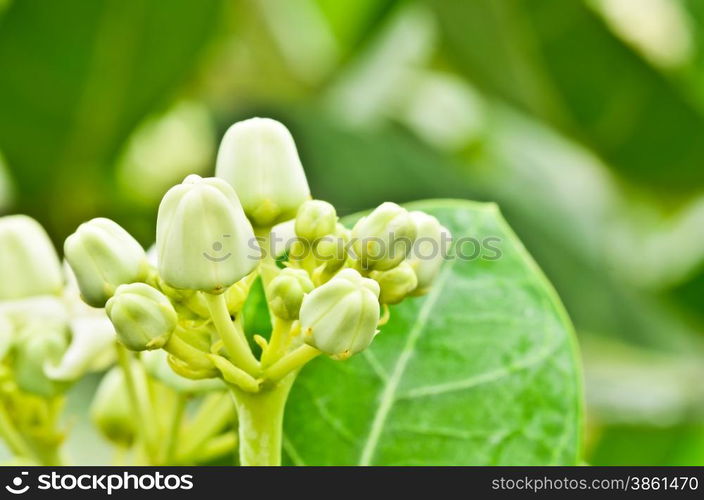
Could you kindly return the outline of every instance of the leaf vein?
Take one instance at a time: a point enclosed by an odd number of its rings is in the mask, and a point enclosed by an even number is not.
[[[362,449],[359,465],[369,465],[377,446],[387,418],[396,398],[396,392],[405,372],[407,365],[413,354],[416,343],[427,323],[431,312],[440,296],[444,284],[450,276],[455,260],[448,263],[437,280],[421,308],[418,316],[418,320],[409,334],[405,345],[398,358],[393,371],[381,394],[380,403],[374,416],[369,434]]]

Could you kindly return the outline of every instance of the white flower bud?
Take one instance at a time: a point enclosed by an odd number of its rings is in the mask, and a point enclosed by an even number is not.
[[[314,287],[313,283],[305,270],[301,269],[285,268],[272,280],[267,289],[267,295],[270,300],[270,305],[273,313],[280,318],[288,320],[293,320],[298,318],[302,302],[305,294],[311,292]]]
[[[396,266],[405,259],[412,247],[416,234],[416,227],[408,213],[405,209],[392,202],[385,202],[368,215],[359,220],[352,230],[353,249],[363,269],[368,270],[387,270]]]
[[[300,205],[310,198],[310,190],[292,136],[286,127],[278,121],[265,118],[253,118],[233,124],[227,131],[220,145],[216,166],[216,176],[226,180],[234,187],[241,200],[245,212],[255,226],[268,227],[294,217]]]
[[[416,275],[411,265],[406,262],[403,262],[396,267],[387,271],[372,271],[369,276],[380,284],[380,302],[384,304],[396,304],[400,302],[412,292],[416,289],[418,282]]]
[[[415,295],[426,293],[439,273],[445,258],[449,250],[449,246],[452,240],[449,230],[442,226],[435,217],[420,211],[411,211],[410,215],[416,227],[417,236],[411,253],[407,259],[417,277],[418,283]]]
[[[308,200],[300,206],[295,221],[295,229],[297,236],[310,242],[314,242],[326,236],[334,233],[336,229],[337,217],[335,209],[330,203],[320,200]]]
[[[160,275],[165,283],[175,288],[220,293],[250,273],[257,266],[260,249],[256,244],[252,227],[245,215],[235,192],[229,184],[221,179],[209,178],[204,179],[196,175],[191,175],[181,184],[170,189],[164,197],[159,208],[157,227],[158,262]]]
[[[96,218],[79,226],[75,233],[68,237],[64,244],[65,257],[74,273],[82,297],[86,303],[94,307],[104,307],[105,303],[114,293],[118,286],[144,280],[148,273],[149,267],[144,250],[138,242],[124,229],[114,221],[104,218]]]
[[[177,322],[177,314],[171,303],[164,294],[152,287],[143,283],[133,283],[119,287],[112,298],[106,303],[106,312],[113,324],[120,340],[127,348],[136,351],[155,349],[163,347],[166,343],[174,330]]]
[[[23,215],[0,217],[0,300],[21,298],[47,294],[57,295],[61,293],[63,282],[60,263],[55,250],[48,236],[40,224],[33,219]]]
[[[377,325],[380,317],[379,286],[374,280],[364,278],[354,269],[344,269],[325,284],[314,290],[304,298],[300,313],[300,320],[305,342],[336,359],[345,359],[369,346],[377,330]]]

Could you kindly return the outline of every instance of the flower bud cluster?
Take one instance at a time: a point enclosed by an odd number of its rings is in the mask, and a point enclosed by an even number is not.
[[[312,198],[293,139],[284,125],[273,120],[256,118],[234,124],[223,137],[216,164],[216,177],[204,178],[192,174],[165,194],[158,209],[155,248],[147,253],[129,234],[112,221],[98,218],[83,225],[65,243],[66,256],[73,269],[84,300],[92,306],[104,306],[121,343],[132,351],[144,351],[144,361],[156,378],[181,391],[195,391],[202,379],[217,376],[244,391],[255,392],[267,384],[268,373],[282,376],[320,352],[341,361],[367,348],[377,334],[383,311],[409,297],[425,293],[440,270],[441,260],[422,258],[415,245],[421,237],[437,243],[444,230],[435,218],[421,212],[410,212],[395,203],[383,203],[349,229],[341,223],[334,205]],[[244,332],[252,309],[263,311],[268,309],[273,331],[267,340],[259,330],[252,338],[262,350],[261,362],[255,358]],[[285,229],[295,234],[295,241],[273,257],[264,252],[273,235]],[[116,439],[129,440],[130,430],[109,422],[104,426]],[[195,385],[183,384],[183,376],[199,382]],[[170,378],[164,371],[168,367],[179,376]]]

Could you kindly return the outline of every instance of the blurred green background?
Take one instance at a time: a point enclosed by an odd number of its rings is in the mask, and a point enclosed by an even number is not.
[[[345,0],[60,0],[0,0],[0,211],[28,213],[43,222],[58,245],[80,222],[98,215],[113,217],[149,246],[153,241],[156,207],[165,190],[191,172],[212,174],[217,143],[229,123],[258,114],[282,120],[293,132],[315,196],[335,203],[346,214],[389,200],[400,202],[439,196],[495,200],[558,289],[578,329],[585,366],[588,424],[585,462],[592,464],[704,465],[704,1],[700,0]]]

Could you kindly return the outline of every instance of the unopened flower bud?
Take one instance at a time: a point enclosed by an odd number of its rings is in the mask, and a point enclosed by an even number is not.
[[[60,262],[55,250],[48,236],[40,224],[33,219],[23,215],[0,217],[0,300],[14,299],[47,294],[58,295],[62,291],[63,281]]]
[[[354,251],[363,269],[368,270],[387,270],[396,266],[405,259],[412,247],[416,234],[415,225],[406,210],[395,203],[385,202],[368,215],[359,220],[352,230],[353,246]]]
[[[416,275],[411,265],[406,262],[403,262],[396,267],[387,271],[374,271],[370,273],[370,277],[379,283],[380,289],[380,302],[386,304],[396,304],[400,302],[412,292],[416,289],[418,282]]]
[[[313,290],[314,286],[307,272],[302,269],[287,268],[282,270],[278,276],[272,280],[267,289],[267,295],[270,300],[270,305],[273,313],[280,318],[287,320],[293,320],[298,318],[302,302],[305,295]]]
[[[96,218],[79,226],[75,233],[68,237],[64,244],[65,257],[74,273],[82,296],[85,302],[94,307],[104,307],[105,303],[114,293],[119,285],[145,280],[149,267],[144,249],[130,234],[119,225],[111,220],[103,218]]]
[[[129,350],[140,351],[160,348],[165,345],[175,328],[177,321],[177,314],[167,297],[162,293],[148,285],[141,283],[133,283],[119,287],[112,298],[106,303],[106,311],[116,330],[119,339]]]
[[[320,200],[308,200],[300,206],[295,221],[295,229],[297,236],[310,242],[314,242],[335,232],[337,221],[337,217],[335,209],[330,203]]]
[[[248,274],[257,266],[259,249],[256,243],[252,227],[245,215],[235,192],[227,182],[216,178],[202,178],[196,175],[186,177],[183,183],[172,188],[165,195],[159,208],[157,224],[157,241],[159,272],[163,281],[174,288],[198,290],[214,293],[219,293]]]
[[[417,234],[413,249],[408,260],[418,279],[418,285],[414,294],[418,295],[426,293],[439,273],[444,260],[447,254],[452,238],[449,230],[442,226],[435,217],[420,211],[409,212],[416,226]]]
[[[149,425],[136,421],[123,371],[120,367],[114,367],[104,376],[99,384],[91,405],[90,412],[91,419],[103,436],[114,444],[125,447],[131,446],[136,436],[139,425]],[[146,386],[144,377],[135,369],[133,373],[133,379],[138,396],[146,396]]]
[[[216,176],[226,180],[234,187],[241,200],[245,212],[255,226],[270,227],[280,222],[294,218],[300,205],[310,198],[310,190],[292,136],[286,127],[278,121],[265,118],[253,118],[233,124],[227,131],[220,145],[216,165]]]
[[[335,271],[341,267],[345,262],[347,258],[346,247],[350,237],[350,232],[343,225],[338,223],[333,234],[330,234],[317,241],[314,250],[314,255],[318,263],[324,264],[327,271]]]
[[[300,313],[300,320],[305,342],[336,359],[345,359],[369,346],[377,330],[377,325],[380,317],[379,286],[374,280],[364,278],[354,269],[344,269],[329,281],[305,296]]]

